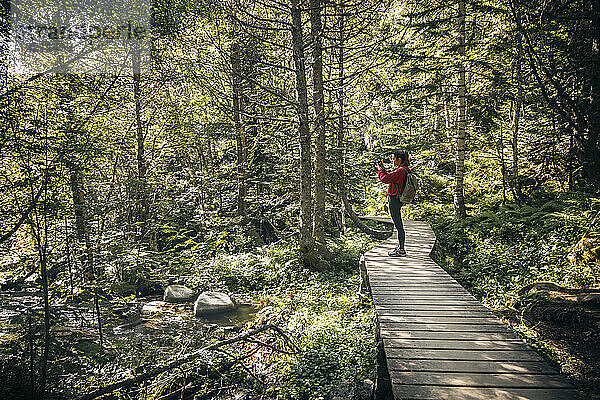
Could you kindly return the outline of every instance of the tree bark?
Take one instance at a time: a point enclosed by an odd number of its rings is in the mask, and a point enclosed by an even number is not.
[[[310,0],[310,9],[311,35],[313,43],[312,49],[313,63],[312,75],[313,81],[313,98],[315,117],[314,127],[315,145],[314,191],[314,199],[313,232],[316,243],[320,246],[325,246],[325,236],[323,227],[323,223],[325,215],[325,202],[326,198],[325,177],[326,150],[325,143],[324,95],[323,85],[322,44],[323,28],[321,18],[321,0]]]
[[[521,69],[522,49],[522,39],[520,33],[517,33],[518,37],[518,55],[516,65],[517,91],[514,113],[513,126],[513,132],[511,144],[512,146],[512,175],[511,179],[513,188],[519,200],[523,198],[520,183],[518,165],[518,140],[520,125],[520,113],[522,108],[523,100],[522,73]]]
[[[502,200],[503,198],[502,204],[504,205],[506,202],[506,180],[507,182],[506,175],[507,175],[506,171],[506,167],[504,155],[504,134],[502,126],[502,121],[500,124],[500,131],[498,149],[498,153],[500,161],[502,180]]]
[[[454,194],[454,206],[456,216],[461,219],[466,217],[466,211],[464,197],[464,189],[463,185],[465,169],[464,170],[465,150],[466,114],[466,81],[465,58],[465,27],[466,9],[465,0],[459,0],[459,14],[458,18],[459,42],[459,55],[458,98],[458,119],[456,139],[456,164]]]
[[[141,90],[140,88],[141,74],[140,68],[141,56],[139,49],[134,49],[132,59],[132,64],[134,87],[135,119],[136,123],[136,131],[137,151],[136,155],[137,161],[137,177],[136,194],[137,222],[140,223],[139,239],[143,240],[145,236],[147,227],[147,221],[149,209],[149,199],[148,199],[146,175],[147,171],[147,165],[145,155],[145,136],[143,130],[141,115]]]
[[[340,230],[341,234],[345,234],[345,217],[343,195],[345,188],[345,145],[344,140],[345,132],[344,109],[344,45],[345,41],[344,32],[344,20],[343,7],[339,6],[338,14],[339,16],[339,43],[338,66],[338,87],[337,91],[338,113],[337,140],[337,151],[336,158],[340,163],[340,177],[338,185],[338,190],[340,205]]]
[[[232,85],[233,91],[233,117],[236,133],[237,161],[238,176],[237,177],[237,216],[244,216],[246,213],[246,206],[245,199],[247,192],[247,149],[245,133],[245,127],[243,119],[243,95],[241,78],[242,74],[241,67],[241,51],[239,43],[234,39],[231,50]]]
[[[38,254],[40,265],[40,276],[42,285],[44,318],[44,345],[41,362],[40,371],[39,387],[34,395],[38,399],[44,400],[47,378],[47,372],[49,353],[49,349],[51,341],[50,332],[50,306],[49,299],[48,262],[48,211],[47,207],[48,203],[47,191],[47,187],[44,183],[44,193],[43,208],[40,214],[36,214],[34,218],[29,220],[30,226]],[[43,181],[46,182],[46,176]]]
[[[83,189],[84,185],[83,180],[83,175],[81,171],[78,167],[72,167],[70,173],[70,187],[72,195],[74,218],[75,216],[75,225],[76,235],[79,240],[83,240],[87,237],[88,231],[85,200]]]
[[[293,48],[293,56],[295,68],[296,98],[296,108],[299,122],[298,133],[300,156],[300,210],[299,233],[299,250],[304,262],[314,266],[314,238],[312,234],[312,183],[311,136],[309,128],[309,112],[308,108],[306,74],[304,52],[304,46],[301,17],[298,0],[290,0],[291,12],[291,32]]]

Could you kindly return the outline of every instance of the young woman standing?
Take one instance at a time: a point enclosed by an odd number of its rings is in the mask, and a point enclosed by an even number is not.
[[[396,168],[394,172],[388,173],[385,168],[381,160],[377,167],[379,180],[384,183],[388,183],[387,195],[391,217],[398,232],[398,246],[387,254],[390,256],[407,256],[404,248],[405,242],[405,234],[401,214],[401,208],[403,204],[399,199],[401,192],[402,194],[403,187],[407,173],[412,171],[409,167],[409,154],[405,149],[398,151],[394,151],[391,156],[391,160]]]

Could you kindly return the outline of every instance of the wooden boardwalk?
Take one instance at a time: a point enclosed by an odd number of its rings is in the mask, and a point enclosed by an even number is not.
[[[429,225],[425,222],[405,221],[407,258],[390,257],[386,254],[397,245],[396,234],[365,254],[361,265],[371,291],[377,314],[379,337],[383,342],[394,399],[443,399],[456,400],[479,399],[530,399],[549,400],[580,399],[577,391],[535,351],[520,339],[502,322],[429,257],[436,239]]]

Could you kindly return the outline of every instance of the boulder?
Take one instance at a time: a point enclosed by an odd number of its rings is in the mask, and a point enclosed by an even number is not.
[[[193,301],[195,296],[195,291],[183,285],[174,284],[176,285],[170,285],[165,289],[163,297],[163,301],[167,302],[176,303],[181,303]]]
[[[208,291],[200,294],[196,300],[194,306],[194,313],[196,317],[234,310],[236,307],[231,298],[227,294],[220,292],[214,292]]]

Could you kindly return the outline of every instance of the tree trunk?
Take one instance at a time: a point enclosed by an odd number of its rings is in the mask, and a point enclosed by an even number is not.
[[[456,216],[461,219],[466,217],[466,211],[464,199],[464,190],[463,186],[465,169],[464,170],[465,150],[466,114],[466,85],[465,56],[465,25],[466,9],[465,0],[459,0],[459,14],[458,18],[459,30],[459,57],[458,98],[459,102],[458,107],[458,122],[456,138],[456,164],[454,194],[454,206]]]
[[[87,281],[93,279],[92,267],[93,259],[92,244],[90,238],[88,215],[85,203],[85,198],[83,188],[83,175],[80,169],[75,167],[71,170],[70,177],[70,185],[72,194],[74,210],[76,230],[76,235],[79,240],[83,240],[85,247],[85,262],[86,266],[84,274]]]
[[[30,393],[32,399],[36,395],[35,390],[35,378],[34,363],[35,353],[34,355],[33,338],[32,325],[31,316],[32,310],[31,307],[28,311],[28,338],[29,360],[29,367]]]
[[[66,256],[67,267],[69,276],[69,282],[71,299],[75,298],[74,297],[74,292],[73,275],[71,257],[71,252],[69,239],[68,224],[68,220],[65,214],[64,221],[64,227]]]
[[[435,95],[434,118],[434,128],[433,126],[434,134],[434,138],[437,143],[441,143],[445,142],[442,133],[442,122],[441,124],[442,116],[442,99],[443,93],[441,88],[438,92],[437,90]]]
[[[500,122],[500,131],[498,149],[498,153],[500,161],[502,180],[502,204],[504,205],[506,202],[506,187],[507,177],[505,160],[504,155],[504,140],[503,136],[504,134],[502,126],[502,122]]]
[[[242,76],[241,65],[241,50],[238,42],[234,41],[232,45],[231,52],[232,81],[233,95],[233,117],[236,133],[237,161],[238,176],[237,177],[237,215],[242,216],[246,214],[245,198],[247,193],[247,150],[244,121],[242,116],[243,110],[243,100],[241,76]]]
[[[45,394],[49,353],[49,349],[51,341],[50,332],[50,308],[49,299],[48,262],[48,231],[47,188],[44,184],[44,197],[42,215],[43,226],[40,226],[40,217],[39,213],[35,219],[37,223],[37,229],[32,225],[33,232],[36,242],[40,264],[40,275],[42,284],[44,315],[44,345],[40,369],[40,385],[36,395],[37,399],[43,399]]]
[[[307,264],[314,265],[314,238],[312,234],[312,198],[311,193],[312,187],[311,137],[309,127],[309,118],[305,64],[301,17],[298,0],[290,0],[291,10],[291,30],[293,45],[293,56],[295,67],[296,95],[296,106],[299,123],[298,133],[300,156],[300,210],[299,233],[299,247],[301,256]]]
[[[83,188],[83,175],[81,171],[78,167],[73,167],[70,172],[70,187],[72,195],[73,206],[75,221],[76,235],[79,240],[84,240],[87,235],[88,228],[87,226],[86,209]]]
[[[147,190],[147,184],[146,179],[147,167],[145,155],[145,136],[143,130],[141,115],[141,94],[140,83],[141,79],[140,64],[140,51],[137,49],[133,51],[132,62],[134,89],[135,115],[136,127],[137,153],[137,183],[136,187],[137,215],[137,220],[140,224],[139,239],[143,240],[145,236],[149,207],[149,202]]]
[[[515,104],[513,124],[513,132],[511,144],[512,146],[512,175],[511,180],[518,199],[523,199],[520,182],[518,168],[518,138],[520,126],[520,113],[522,108],[523,100],[522,73],[521,69],[522,49],[522,39],[520,33],[517,33],[518,37],[518,56],[516,64],[517,90],[517,94]]]
[[[344,20],[343,7],[340,6],[338,11],[339,19],[339,43],[338,66],[338,88],[337,92],[338,112],[337,143],[337,151],[336,158],[340,163],[340,167],[339,172],[340,176],[338,186],[338,193],[340,197],[340,230],[341,234],[345,234],[345,217],[343,195],[345,188],[345,150],[344,135],[345,131],[344,110],[344,39]]]
[[[323,87],[322,56],[322,39],[321,0],[310,0],[310,9],[311,35],[313,43],[312,51],[313,61],[313,97],[315,116],[314,128],[315,142],[314,194],[314,217],[313,227],[314,239],[319,246],[325,246],[325,240],[323,226],[323,222],[325,215],[325,202],[326,198],[325,177],[326,150],[325,145],[324,95]]]

